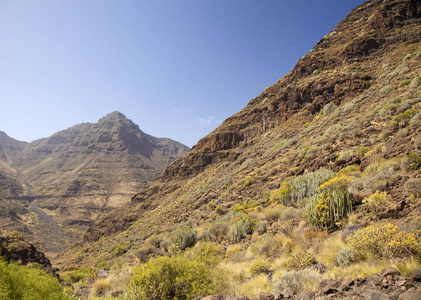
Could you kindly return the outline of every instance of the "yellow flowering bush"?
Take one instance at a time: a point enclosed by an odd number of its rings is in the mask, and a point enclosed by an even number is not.
[[[384,210],[385,206],[387,203],[387,193],[385,192],[376,191],[376,192],[368,197],[365,198],[362,202],[366,204],[369,210],[370,211],[374,213],[378,213],[383,210]]]
[[[398,226],[388,223],[381,223],[368,226],[360,229],[355,232],[355,234],[348,238],[347,241],[351,248],[355,250],[359,256],[363,257],[371,254],[383,258],[391,259],[396,258],[410,257],[415,255],[419,255],[421,249],[419,241],[414,233],[405,232],[400,230]]]
[[[330,191],[336,189],[346,189],[352,182],[353,181],[351,177],[346,175],[342,175],[342,176],[335,177],[329,180],[322,184],[318,187],[318,190],[322,192],[325,191]]]
[[[287,269],[299,270],[303,270],[314,263],[315,259],[314,255],[308,252],[302,251],[300,251],[293,254],[287,260],[284,265]]]

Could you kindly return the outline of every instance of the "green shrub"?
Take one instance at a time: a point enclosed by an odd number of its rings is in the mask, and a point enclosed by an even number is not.
[[[309,223],[320,229],[330,230],[339,226],[342,218],[352,211],[352,206],[353,196],[345,189],[335,189],[331,190],[327,190],[318,195],[314,196],[308,203],[306,209],[306,218]]]
[[[296,295],[304,291],[314,291],[318,289],[319,282],[321,281],[322,277],[318,272],[311,270],[305,269],[307,270],[295,271],[291,271],[283,273],[280,280],[275,281],[274,286],[272,293],[275,294],[279,294],[285,289],[291,289]]]
[[[129,244],[120,244],[122,245],[117,245],[112,252],[113,256],[120,256],[128,251],[131,247],[131,245]]]
[[[304,269],[310,266],[314,263],[315,259],[314,255],[308,252],[302,251],[298,251],[290,256],[287,260],[284,265],[287,269],[300,270]]]
[[[340,153],[337,159],[338,160],[344,160],[348,161],[352,159],[354,155],[353,152],[354,151],[348,150],[350,151],[345,151]]]
[[[266,262],[255,262],[250,268],[250,274],[254,276],[262,273],[267,274],[271,273],[273,271],[271,267],[270,263]]]
[[[404,80],[399,83],[399,87],[402,87],[410,84],[411,82],[411,80],[407,79],[408,80]]]
[[[394,127],[402,127],[406,126],[410,123],[412,118],[418,113],[418,111],[414,109],[409,109],[411,110],[408,110],[403,113],[397,115],[393,117],[391,121],[391,125]]]
[[[341,266],[343,266],[348,265],[357,261],[357,255],[355,250],[347,247],[345,247],[339,251],[337,255],[337,263]]]
[[[360,172],[360,167],[357,165],[348,165],[350,166],[345,167],[339,171],[338,172],[338,176],[345,175],[350,175],[359,174]]]
[[[243,215],[238,221],[231,225],[227,236],[229,240],[230,240],[234,243],[237,243],[247,236],[247,235],[252,233],[254,229],[255,224],[247,215]]]
[[[197,241],[197,230],[193,228],[186,228],[176,232],[169,240],[169,247],[174,247],[181,250],[184,250],[189,247],[193,246]]]
[[[316,171],[297,176],[283,182],[282,186],[280,188],[277,192],[276,198],[280,200],[284,205],[291,205],[295,207],[301,207],[305,206],[305,199],[310,198],[318,192],[318,187],[325,182],[332,178],[336,175],[333,171],[324,169]]]
[[[420,245],[414,234],[402,231],[395,225],[388,223],[382,223],[368,226],[360,229],[347,240],[351,248],[355,250],[359,257],[364,257],[370,254],[381,258],[385,258],[389,259],[398,258],[410,257],[414,255],[418,255],[420,251]]]
[[[222,261],[225,255],[225,250],[223,246],[219,244],[211,242],[200,242],[193,247],[188,249],[183,255],[183,257],[188,259],[191,261],[196,261],[205,263],[211,266],[215,266],[221,261]]]
[[[226,288],[226,281],[223,274],[219,269],[204,262],[194,260],[190,260],[179,256],[174,257],[160,257],[152,260],[136,269],[135,274],[130,283],[128,292],[129,296],[135,299],[146,300],[171,299],[186,300],[195,298],[196,296],[216,294],[221,294]]]
[[[60,284],[58,280],[54,277],[37,268],[31,268],[16,264],[16,263],[6,263],[3,258],[0,258],[0,298],[5,300],[10,299],[36,300],[41,299],[50,300],[55,300],[76,299],[67,295]]]
[[[362,157],[365,156],[363,155],[369,151],[369,148],[368,147],[364,147],[362,146],[358,148],[356,152],[358,153],[356,154]]]
[[[251,185],[255,182],[255,179],[254,178],[250,176],[246,176],[243,181],[243,185],[246,187],[250,186]]]
[[[394,90],[394,87],[391,85],[387,85],[380,89],[380,94],[384,96],[388,95],[388,94]]]

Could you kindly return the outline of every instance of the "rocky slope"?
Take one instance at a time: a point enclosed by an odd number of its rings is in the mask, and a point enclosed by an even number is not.
[[[355,9],[329,33],[307,54],[299,60],[291,72],[250,101],[244,109],[224,121],[221,126],[198,142],[187,155],[177,160],[167,168],[162,176],[136,195],[130,203],[112,212],[91,227],[84,239],[91,242],[105,236],[112,236],[128,230],[118,238],[122,240],[131,233],[136,232],[139,243],[153,232],[170,231],[183,224],[197,225],[216,217],[215,213],[204,210],[207,204],[219,205],[226,211],[235,204],[250,200],[266,203],[266,194],[280,186],[286,177],[326,168],[337,171],[349,165],[356,165],[362,170],[372,163],[401,157],[419,149],[415,141],[419,139],[420,81],[420,24],[421,6],[418,1],[369,1]],[[403,184],[409,177],[405,175],[398,178],[396,186],[388,183],[385,188],[392,194],[396,203],[404,200]],[[400,125],[396,123],[400,115],[411,109],[416,112]],[[359,147],[368,148],[368,154],[356,155]],[[350,155],[342,159],[342,154],[348,151]],[[409,206],[404,205],[406,213],[411,211]]]
[[[226,120],[214,131],[198,142],[191,151],[171,164],[159,178],[140,191],[130,202],[112,211],[90,227],[84,238],[84,242],[64,254],[55,261],[67,269],[83,266],[93,268],[108,266],[119,274],[156,256],[174,255],[174,250],[169,246],[180,234],[197,233],[197,240],[222,244],[226,252],[225,267],[226,274],[232,272],[231,287],[239,296],[245,296],[253,284],[268,292],[274,286],[259,277],[248,276],[252,265],[260,259],[266,261],[279,278],[291,268],[285,261],[311,256],[306,267],[314,265],[327,270],[323,277],[338,277],[344,274],[374,274],[390,262],[374,255],[371,261],[349,266],[339,266],[336,260],[339,250],[348,245],[347,239],[339,237],[353,228],[362,228],[373,223],[397,224],[406,232],[420,231],[421,142],[421,2],[411,0],[371,0],[356,8],[299,61],[291,72],[250,101],[244,109]],[[311,172],[320,170],[346,180],[346,193],[352,194],[352,212],[328,228],[320,228],[305,217],[310,196],[293,203],[290,182],[303,180],[301,175],[318,176]],[[255,226],[237,240],[232,236],[241,211],[245,220],[250,220]],[[369,204],[369,200],[380,192],[385,196],[381,204]],[[263,241],[273,241],[274,248],[259,248]],[[411,232],[413,246],[420,243],[419,235]],[[409,262],[400,263],[400,268],[407,271]],[[319,203],[318,209],[324,210],[324,203]]]
[[[46,250],[60,250],[68,241],[72,241],[102,214],[127,202],[141,188],[161,174],[167,165],[184,154],[189,149],[180,143],[164,138],[156,138],[142,132],[137,125],[118,112],[113,112],[94,124],[88,123],[80,124],[59,132],[49,137],[29,143],[22,143],[3,136],[0,141],[2,158],[0,172],[3,193],[0,204],[8,209],[2,210],[2,225],[32,233],[36,242]]]

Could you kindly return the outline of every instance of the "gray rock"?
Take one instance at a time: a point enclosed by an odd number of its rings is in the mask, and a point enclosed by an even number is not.
[[[99,278],[107,278],[109,275],[109,270],[107,269],[101,269],[97,271],[96,276]]]

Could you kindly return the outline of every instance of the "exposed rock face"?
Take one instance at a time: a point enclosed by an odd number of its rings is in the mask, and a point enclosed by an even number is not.
[[[46,272],[55,276],[57,276],[54,269],[52,267],[50,260],[45,256],[43,252],[38,251],[31,243],[27,242],[24,236],[20,233],[16,231],[9,232],[5,231],[0,231],[0,255],[4,257],[8,261],[13,261],[18,262],[24,265],[31,263],[37,263],[41,265],[42,269]]]
[[[37,241],[43,240],[45,249],[57,251],[75,236],[86,230],[90,223],[95,220],[102,214],[129,201],[134,194],[162,173],[165,167],[189,150],[186,146],[166,138],[156,138],[142,132],[137,125],[118,112],[113,112],[94,124],[84,123],[59,132],[48,138],[38,140],[28,144],[13,140],[4,134],[0,134],[0,173],[2,192],[0,202],[2,219],[0,224],[9,228],[18,228],[27,233],[31,231]],[[44,233],[50,231],[49,237]]]

